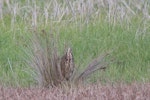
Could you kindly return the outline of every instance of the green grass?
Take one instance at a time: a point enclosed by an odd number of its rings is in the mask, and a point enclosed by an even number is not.
[[[144,29],[150,26],[150,22],[146,19],[142,22],[141,21],[143,17],[141,15],[132,17],[130,23],[131,24],[126,24],[126,20],[120,24],[121,23],[112,24],[105,19],[105,15],[98,16],[94,19],[90,19],[88,23],[84,23],[80,20],[77,20],[70,22],[66,20],[60,22],[56,22],[50,21],[46,24],[40,20],[37,26],[37,30],[39,33],[43,29],[50,33],[52,33],[57,37],[58,47],[59,52],[62,54],[64,47],[64,45],[68,45],[72,47],[75,59],[76,66],[81,66],[81,70],[87,65],[89,61],[98,56],[106,51],[113,50],[112,55],[114,59],[114,63],[110,64],[108,69],[104,72],[98,72],[92,76],[91,81],[100,80],[101,82],[105,82],[109,81],[114,82],[121,82],[119,81],[128,82],[132,82],[136,81],[143,82],[150,82],[150,35],[150,31],[148,28]],[[30,75],[31,69],[25,63],[24,59],[26,56],[23,49],[30,44],[29,40],[32,33],[32,29],[30,21],[23,20],[21,16],[18,16],[12,28],[11,23],[11,16],[7,13],[1,21],[0,19],[0,79],[0,84],[4,85],[21,86],[28,86],[34,83],[33,79]],[[44,17],[40,16],[39,15],[39,19]],[[146,21],[146,26],[144,25]]]

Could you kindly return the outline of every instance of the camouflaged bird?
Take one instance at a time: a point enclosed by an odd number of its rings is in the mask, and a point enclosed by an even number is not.
[[[73,75],[75,64],[74,66],[74,61],[72,52],[71,48],[68,48],[66,53],[65,53],[63,57],[62,55],[60,66],[61,64],[61,72],[64,79],[69,80],[70,80],[72,75]]]

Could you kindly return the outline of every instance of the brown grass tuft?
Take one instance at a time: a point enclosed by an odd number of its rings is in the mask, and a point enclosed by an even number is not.
[[[52,34],[50,34],[46,33],[43,29],[42,34],[40,34],[36,32],[34,34],[31,41],[32,43],[32,47],[30,48],[32,52],[31,54],[28,54],[30,59],[28,64],[32,67],[35,73],[34,72],[34,77],[38,84],[40,86],[44,87],[57,86],[64,83],[64,84],[69,83],[77,85],[78,84],[81,82],[82,82],[90,75],[94,72],[101,69],[105,69],[106,67],[109,63],[105,62],[103,62],[104,58],[110,54],[108,53],[106,53],[95,59],[91,62],[83,72],[78,75],[76,74],[78,70],[79,69],[75,70],[76,69],[75,67],[73,53],[70,47],[68,48],[67,49],[65,53],[62,57],[58,55],[57,47],[57,43],[54,38]]]

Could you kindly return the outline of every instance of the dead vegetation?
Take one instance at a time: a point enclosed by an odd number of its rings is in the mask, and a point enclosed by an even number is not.
[[[66,50],[62,57],[60,56],[59,55],[57,49],[58,51],[57,42],[54,38],[52,34],[47,33],[44,31],[41,32],[43,33],[39,35],[36,31],[34,35],[33,36],[31,42],[31,47],[27,49],[33,53],[26,52],[29,58],[30,59],[27,59],[28,64],[32,67],[33,71],[34,71],[33,76],[36,81],[38,85],[38,86],[45,87],[57,86],[61,84],[72,84],[76,85],[80,83],[80,82],[84,82],[84,80],[94,72],[98,70],[100,70],[105,69],[110,62],[106,62],[104,61],[105,57],[109,55],[109,53],[108,52],[102,55],[90,62],[88,66],[84,69],[82,73],[78,73],[78,69],[79,70],[74,62],[74,58],[73,53],[70,47],[64,49],[66,49]]]
[[[135,83],[128,85],[119,83],[115,85],[107,85],[103,86],[100,84],[91,85],[81,86],[74,88],[70,88],[69,90],[65,90],[58,87],[52,88],[53,89],[41,88],[13,88],[8,87],[4,88],[5,87],[0,87],[0,100],[150,100],[150,84],[148,83],[144,83],[140,84]]]

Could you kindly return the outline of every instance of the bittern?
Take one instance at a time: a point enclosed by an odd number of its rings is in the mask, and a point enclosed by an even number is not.
[[[61,64],[61,72],[64,79],[69,80],[70,80],[72,75],[73,75],[75,65],[74,64],[74,60],[71,48],[68,48],[66,53],[62,56],[60,66]]]

